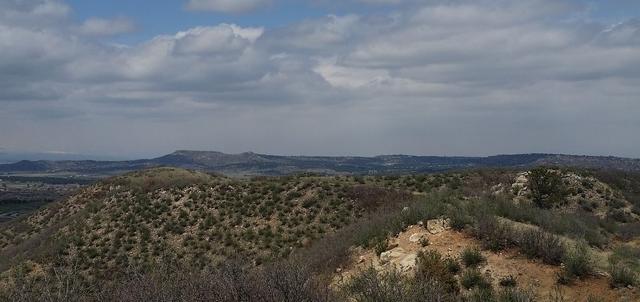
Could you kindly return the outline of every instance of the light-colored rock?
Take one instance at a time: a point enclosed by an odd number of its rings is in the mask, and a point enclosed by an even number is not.
[[[415,234],[414,234],[409,237],[409,241],[413,243],[421,242],[420,241],[421,239],[427,236],[426,235],[425,233],[417,233]]]
[[[426,227],[430,234],[438,234],[450,228],[448,219],[435,219],[431,220],[428,220],[427,223]]]
[[[381,263],[386,264],[386,263],[395,262],[399,259],[405,257],[407,254],[404,249],[398,247],[391,250],[381,253],[380,258]]]
[[[416,264],[417,254],[413,253],[412,253],[405,256],[398,261],[399,266],[403,271],[407,271],[414,268]]]

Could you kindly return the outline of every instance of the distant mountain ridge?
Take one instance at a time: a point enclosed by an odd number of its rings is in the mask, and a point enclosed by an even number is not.
[[[9,164],[0,164],[0,173],[66,173],[101,174],[115,174],[142,169],[161,166],[169,166],[235,175],[284,175],[299,172],[313,172],[331,174],[381,174],[404,173],[422,173],[480,167],[521,167],[541,165],[552,165],[591,168],[608,168],[629,171],[640,171],[640,159],[613,157],[550,154],[521,154],[480,157],[411,156],[407,155],[384,155],[372,157],[334,156],[284,156],[260,154],[249,152],[237,154],[229,154],[212,151],[198,151],[181,150],[157,158],[126,161],[96,161],[92,160],[34,161],[25,160]]]

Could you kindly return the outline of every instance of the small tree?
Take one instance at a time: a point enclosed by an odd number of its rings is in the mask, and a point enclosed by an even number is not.
[[[548,169],[544,167],[539,167],[532,170],[531,171],[528,178],[533,201],[539,208],[550,208],[565,203],[568,192],[565,186],[560,172]]]

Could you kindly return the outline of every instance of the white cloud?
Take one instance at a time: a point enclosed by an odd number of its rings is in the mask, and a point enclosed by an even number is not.
[[[197,11],[209,11],[227,13],[241,13],[251,11],[267,5],[270,3],[270,0],[189,0],[186,7],[190,10]]]
[[[95,18],[90,18],[85,21],[82,25],[78,27],[78,31],[83,34],[91,36],[108,36],[131,32],[135,30],[135,24],[131,19],[123,17],[118,17],[113,19]]]
[[[601,24],[574,18],[577,8],[563,1],[533,0],[432,1],[407,7],[400,5],[394,12],[371,15],[352,14],[314,18],[273,30],[225,24],[192,28],[176,33],[158,36],[137,45],[115,48],[80,34],[65,10],[50,9],[48,23],[37,23],[38,5],[60,2],[34,0],[25,6],[0,4],[0,103],[1,140],[19,149],[51,149],[87,153],[92,148],[121,152],[131,146],[133,153],[183,148],[246,150],[280,153],[359,153],[472,154],[485,153],[536,152],[594,153],[640,156],[637,138],[640,86],[640,25],[632,20],[617,24]],[[111,34],[106,28],[116,27],[102,24],[89,31],[95,34]]]

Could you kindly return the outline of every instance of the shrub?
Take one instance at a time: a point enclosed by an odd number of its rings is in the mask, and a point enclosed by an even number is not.
[[[481,274],[479,270],[475,269],[468,269],[463,272],[460,280],[461,284],[464,288],[469,289],[476,287],[481,288],[491,288],[491,283]]]
[[[461,254],[461,259],[465,266],[468,267],[474,267],[480,264],[485,261],[486,261],[486,259],[482,254],[480,250],[476,247],[472,247],[474,248],[465,248]]]
[[[565,254],[565,249],[559,237],[540,230],[525,230],[520,233],[518,237],[518,244],[522,252],[527,256],[531,258],[538,258],[542,259],[544,263],[549,264],[556,265],[561,263]]]
[[[461,267],[459,263],[459,262],[452,258],[449,258],[449,257],[445,259],[445,264],[447,268],[447,269],[450,273],[455,274],[459,273],[461,271]]]
[[[511,275],[501,278],[499,282],[500,286],[505,287],[516,287],[517,285],[517,278],[512,275]]]
[[[474,227],[474,235],[479,239],[480,239],[485,247],[493,251],[503,250],[512,244],[514,231],[512,227],[500,222],[493,216],[484,216],[479,218]]]
[[[450,211],[449,211],[448,215],[450,222],[449,220],[449,224],[453,230],[459,231],[463,230],[466,226],[472,222],[472,219],[462,211],[459,209],[455,209]]]
[[[638,272],[640,269],[640,248],[633,247],[628,245],[623,245],[614,249],[614,250],[609,259],[609,270],[611,277],[611,286],[616,287],[635,286],[638,282]]]
[[[457,281],[440,254],[436,251],[419,252],[416,261],[416,267],[415,278],[419,281],[432,281],[441,284],[443,288],[446,292],[453,293],[459,290]]]
[[[537,301],[537,297],[536,297],[535,293],[530,290],[521,290],[516,288],[508,287],[510,288],[505,288],[500,291],[497,296],[497,302],[532,302]]]
[[[389,247],[388,240],[385,238],[376,238],[375,240],[374,249],[375,251],[377,256],[380,256],[382,253],[387,251]]]
[[[428,238],[426,237],[422,237],[419,241],[419,242],[422,247],[425,247],[429,245],[430,243]]]
[[[415,279],[411,279],[396,271],[384,272],[379,273],[374,268],[369,268],[353,277],[348,283],[343,286],[344,297],[349,301],[364,302],[452,302],[457,300],[454,294],[446,292],[439,283],[431,281],[419,281]]]
[[[544,167],[539,167],[531,170],[528,179],[533,201],[539,208],[551,208],[565,203],[568,192],[564,184],[562,177],[561,172],[548,169]]]
[[[464,296],[463,301],[474,302],[482,302],[495,301],[495,295],[493,289],[489,287],[488,288],[484,287],[476,287],[478,288],[473,288],[469,293]]]
[[[617,288],[630,286],[634,286],[637,284],[638,276],[636,272],[632,268],[628,267],[621,263],[617,263],[610,266],[610,270],[611,280],[610,282],[611,286]]]
[[[567,252],[565,256],[563,261],[564,267],[563,273],[568,279],[572,279],[576,277],[583,277],[588,275],[593,272],[593,264],[590,251],[588,245],[584,242],[579,242],[574,248]]]

